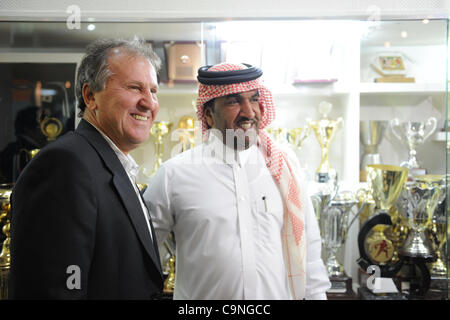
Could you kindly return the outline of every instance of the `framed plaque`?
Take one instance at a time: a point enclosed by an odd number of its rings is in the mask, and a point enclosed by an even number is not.
[[[412,63],[406,63],[406,59],[402,53],[389,52],[387,53],[380,53],[375,57],[374,61],[370,65],[375,72],[381,76],[380,78],[375,78],[374,81],[377,82],[415,82],[415,78],[406,76],[408,72],[411,72]]]
[[[198,69],[203,65],[202,52],[202,46],[200,42],[170,42],[165,44],[167,58],[168,78],[169,83],[172,82],[197,82],[197,75]]]

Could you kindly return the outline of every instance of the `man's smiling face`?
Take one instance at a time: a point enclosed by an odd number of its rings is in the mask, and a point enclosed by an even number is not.
[[[231,94],[226,96],[215,98],[213,110],[209,107],[206,111],[206,117],[209,127],[217,130],[221,132],[223,138],[223,142],[229,146],[235,149],[237,148],[235,141],[227,141],[227,130],[231,130],[234,134],[239,131],[245,134],[245,143],[244,148],[247,149],[251,144],[250,137],[252,133],[257,135],[259,131],[261,112],[259,102],[259,94],[257,89],[249,91],[235,94]]]

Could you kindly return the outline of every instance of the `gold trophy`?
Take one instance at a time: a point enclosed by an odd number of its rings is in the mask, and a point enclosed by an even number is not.
[[[303,142],[308,136],[310,132],[311,129],[307,124],[305,128],[297,128],[287,129],[287,139],[290,144],[295,148],[301,149],[302,144]]]
[[[287,142],[287,134],[286,129],[281,128],[277,128],[271,127],[272,128],[267,128],[265,129],[268,134],[271,135],[274,140],[279,144],[283,144]]]
[[[358,236],[358,246],[361,257],[357,261],[361,268],[366,271],[370,265],[379,265],[382,277],[393,277],[400,269],[402,265],[402,260],[395,261],[394,246],[391,240],[386,237],[384,233],[387,224],[393,226],[393,221],[397,221],[397,211],[391,208],[400,194],[408,178],[408,169],[403,167],[378,164],[367,165],[367,181],[370,192],[376,205],[376,214],[371,216],[365,221],[360,230]],[[372,230],[374,233],[369,237],[367,237]]]
[[[340,117],[336,120],[332,120],[328,119],[328,115],[332,108],[332,104],[325,101],[322,101],[319,105],[319,112],[322,116],[322,119],[313,121],[309,120],[307,123],[308,127],[312,128],[318,141],[321,148],[321,161],[319,166],[316,172],[316,180],[321,183],[329,180],[334,174],[335,170],[331,168],[329,161],[329,150],[331,142],[332,141],[339,126],[339,125],[343,125],[343,119],[344,118]],[[336,174],[334,178],[337,178]]]
[[[444,201],[445,195],[443,200],[439,203],[437,208],[434,212],[433,218],[431,224],[428,229],[430,237],[431,238],[436,256],[436,261],[430,265],[430,269],[431,277],[436,278],[445,278],[447,275],[448,269],[446,265],[442,260],[445,255],[443,251],[444,246],[446,242],[446,212],[445,207],[446,201]],[[442,186],[445,188],[445,175],[426,175],[424,176],[417,176],[415,181],[423,181],[424,177],[429,182],[437,184]]]
[[[171,232],[168,237],[163,243],[170,257],[165,261],[164,268],[164,272],[167,276],[164,282],[163,293],[170,296],[173,295],[175,283],[175,267],[176,261],[175,248],[176,244],[175,243],[175,239],[173,233]]]
[[[8,284],[10,265],[10,211],[11,207],[10,202],[10,198],[12,190],[12,184],[0,184],[0,221],[3,225],[2,230],[6,238],[3,243],[2,248],[0,255],[0,300],[4,300],[8,299]]]
[[[162,142],[163,137],[169,133],[172,126],[172,122],[162,121],[155,121],[149,133],[155,138],[155,149],[156,159],[151,175],[152,177],[160,167],[162,163],[162,159],[164,154],[163,141]]]
[[[195,145],[195,118],[191,116],[183,116],[179,121],[177,127],[177,131],[180,135],[179,139],[182,145],[181,153],[189,149],[192,149]]]
[[[47,117],[41,122],[40,126],[42,133],[47,137],[47,141],[54,141],[61,134],[63,127],[63,126],[60,120],[54,117]]]

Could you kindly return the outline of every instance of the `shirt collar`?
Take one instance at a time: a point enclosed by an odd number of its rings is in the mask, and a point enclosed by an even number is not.
[[[101,134],[113,150],[116,155],[123,166],[126,172],[133,177],[135,181],[139,171],[139,167],[135,161],[130,154],[126,155],[120,150],[112,140],[97,127],[93,124],[87,120],[100,134]]]

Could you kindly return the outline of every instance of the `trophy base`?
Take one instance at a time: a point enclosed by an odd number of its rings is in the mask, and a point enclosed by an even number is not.
[[[403,75],[387,75],[389,76],[384,76],[380,78],[375,78],[374,81],[376,83],[394,83],[401,82],[406,83],[404,82],[411,83],[415,82],[415,77],[406,77]]]
[[[173,293],[163,292],[161,295],[159,300],[173,300]]]
[[[347,276],[341,277],[330,277],[331,287],[326,293],[329,300],[351,300],[356,298],[356,297],[353,291],[352,284],[352,278]]]
[[[398,279],[401,284],[401,290],[403,294],[406,294],[409,299],[423,299],[427,296],[431,283],[431,279],[430,274],[428,268],[426,264],[432,262],[433,262],[434,258],[412,257],[404,256],[404,264],[398,276]]]
[[[446,291],[448,288],[447,278],[445,277],[433,277],[432,275],[430,282],[430,290],[439,290]]]
[[[316,181],[320,183],[327,183],[329,181],[330,177],[329,173],[316,173]]]
[[[337,170],[331,169],[330,168],[328,172],[316,172],[315,175],[315,181],[319,183],[336,183],[338,180],[338,175],[336,171]]]
[[[359,288],[358,289],[358,299],[361,300],[408,300],[406,296],[404,294],[398,293],[388,293],[378,294],[374,293],[369,289],[366,287],[361,287]]]
[[[430,283],[430,287],[425,297],[426,300],[448,300],[448,293],[450,288],[446,277],[436,277],[432,276],[431,279]]]
[[[431,278],[429,289],[425,292],[421,292],[421,288],[420,279],[402,276],[399,276],[398,279],[401,283],[402,290],[402,294],[409,300],[448,300],[448,295],[447,280],[442,278],[436,278],[438,279]]]

